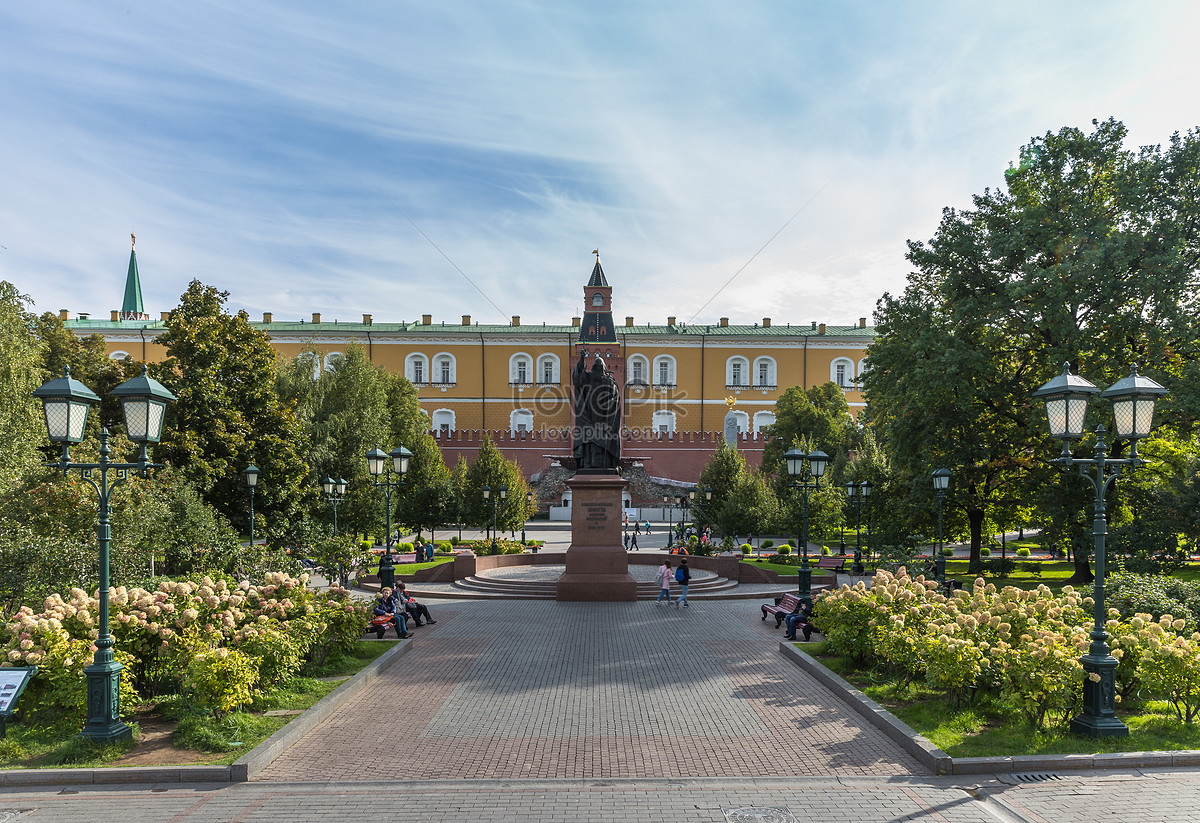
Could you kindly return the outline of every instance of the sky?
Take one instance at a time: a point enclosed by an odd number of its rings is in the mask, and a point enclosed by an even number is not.
[[[760,322],[845,325],[872,315],[880,296],[904,289],[906,241],[932,238],[945,207],[970,208],[971,195],[1003,185],[1003,172],[1032,137],[1112,116],[1129,127],[1131,149],[1200,126],[1200,63],[1194,55],[1200,4],[1185,2],[808,2],[804,0],[545,2],[345,2],[40,2],[0,4],[0,276],[31,297],[36,311],[88,312],[103,320],[122,300],[131,233],[135,233],[145,308],[153,317],[172,308],[193,278],[230,293],[228,308],[295,322],[320,311],[324,320],[402,322],[432,313],[435,323],[469,315],[481,323],[565,324],[582,309],[582,292],[598,247],[618,316],[645,322]]]

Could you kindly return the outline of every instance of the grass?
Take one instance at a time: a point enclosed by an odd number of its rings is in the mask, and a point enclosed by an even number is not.
[[[341,683],[316,679],[353,675],[394,646],[395,642],[359,641],[349,653],[332,656],[321,664],[309,666],[304,675],[292,678],[277,688],[259,695],[244,709],[218,719],[209,714],[199,714],[178,695],[169,695],[150,701],[138,709],[137,717],[162,717],[179,722],[171,740],[177,748],[207,752],[211,757],[198,757],[197,764],[228,765],[288,723],[296,715],[264,716],[264,712],[275,710],[305,710],[337,688]],[[23,723],[9,723],[7,738],[0,740],[0,768],[97,767],[109,765],[133,748],[134,742],[98,747],[78,738],[79,726],[73,723],[32,727]],[[135,740],[139,734],[138,725],[127,716],[126,721],[135,729]]]
[[[827,654],[823,642],[797,645],[887,709],[912,728],[953,757],[1084,754],[1142,751],[1170,751],[1200,749],[1200,724],[1184,724],[1176,718],[1173,707],[1164,700],[1129,700],[1118,705],[1118,718],[1130,727],[1129,737],[1094,739],[1075,735],[1064,726],[1041,730],[1033,729],[1022,715],[1004,706],[998,696],[980,693],[964,705],[953,705],[944,692],[918,682],[877,684],[846,658]]]

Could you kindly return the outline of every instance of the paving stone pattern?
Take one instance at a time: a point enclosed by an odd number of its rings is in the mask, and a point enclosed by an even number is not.
[[[684,609],[647,602],[612,604],[561,603],[533,601],[431,603],[438,624],[417,629],[413,648],[368,691],[292,747],[256,779],[262,781],[494,778],[566,778],[797,775],[907,775],[923,771],[915,761],[777,652],[780,633],[760,620],[756,601],[710,601]]]

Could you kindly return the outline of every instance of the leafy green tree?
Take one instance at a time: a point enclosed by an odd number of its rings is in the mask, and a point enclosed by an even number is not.
[[[868,352],[865,382],[870,419],[897,472],[907,479],[912,509],[934,512],[934,497],[928,476],[943,464],[955,474],[946,503],[964,514],[971,534],[971,568],[977,571],[982,531],[989,508],[1007,508],[1049,483],[1057,490],[1059,512],[1081,511],[1087,503],[1082,484],[1045,465],[1054,450],[1029,394],[1069,361],[1077,371],[1104,386],[1127,374],[1133,361],[1169,387],[1196,370],[1196,314],[1200,199],[1196,198],[1200,132],[1175,137],[1166,153],[1154,146],[1135,153],[1122,148],[1126,130],[1111,119],[1087,134],[1070,127],[1035,139],[1021,151],[1021,163],[1005,174],[1005,187],[975,196],[972,210],[946,209],[936,235],[929,243],[910,242],[907,258],[914,268],[903,296],[883,295],[876,312],[877,339]],[[1174,425],[1195,425],[1198,397],[1185,396],[1173,403]],[[1076,567],[1075,582],[1091,580],[1085,554]],[[1127,454],[1128,443],[1115,442],[1113,455]],[[1171,181],[1177,190],[1165,192],[1164,181]]]
[[[776,421],[766,430],[770,439],[764,448],[763,463],[764,469],[773,474],[786,474],[783,456],[797,442],[805,440],[830,455],[832,469],[839,470],[844,463],[849,450],[857,441],[857,430],[842,389],[831,381],[808,389],[793,387],[786,390],[776,403]]]
[[[175,466],[202,489],[207,501],[238,526],[247,522],[248,492],[242,471],[251,461],[262,471],[255,495],[255,511],[261,521],[258,534],[283,535],[292,523],[300,522],[304,504],[317,494],[307,482],[308,468],[302,456],[302,434],[293,405],[283,402],[276,389],[276,358],[267,335],[250,326],[244,315],[230,316],[224,309],[228,294],[193,280],[168,318],[166,331],[156,341],[167,348],[168,359],[156,369],[158,379],[179,398],[169,408],[168,423],[156,456]]]
[[[485,500],[482,491],[484,486],[488,487],[495,498],[495,519],[497,531],[509,531],[518,529],[523,525],[527,514],[526,494],[530,489],[519,466],[512,461],[507,460],[490,439],[485,437],[474,460],[463,474],[461,489],[465,523],[491,530],[493,513],[492,500]],[[501,486],[507,489],[505,499],[499,500],[497,491]]]
[[[722,441],[718,446],[713,456],[699,475],[696,498],[692,506],[692,514],[695,521],[700,527],[712,527],[715,531],[724,532],[720,516],[728,501],[734,498],[739,484],[746,472],[746,462],[744,456],[735,448]],[[711,500],[707,497],[711,490]]]
[[[110,394],[111,390],[124,381],[140,373],[140,366],[128,358],[118,361],[107,357],[105,339],[99,333],[81,337],[68,330],[59,315],[47,312],[33,320],[35,332],[44,345],[46,372],[53,377],[62,376],[65,367],[70,367],[72,377],[82,382],[99,395],[101,399],[98,410],[89,416],[87,431],[90,436],[97,436],[102,425],[114,433],[124,431],[124,417],[118,400]]]
[[[42,461],[38,447],[47,443],[39,402],[31,394],[48,376],[43,370],[44,345],[31,330],[32,318],[26,309],[28,299],[19,293],[13,285],[0,280],[0,432],[0,494],[9,489],[24,475]]]

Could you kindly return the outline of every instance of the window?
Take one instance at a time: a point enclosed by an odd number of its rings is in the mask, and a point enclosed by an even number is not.
[[[776,417],[774,413],[769,411],[760,411],[755,413],[753,418],[754,424],[754,430],[757,432],[763,432],[766,427],[772,425],[776,422]]]
[[[340,352],[330,352],[324,359],[324,369],[327,371],[333,368],[337,361],[341,360],[344,356],[344,354]]]
[[[455,382],[455,358],[451,355],[447,353],[440,353],[434,357],[433,366],[433,381],[438,384],[445,385],[453,385]]]
[[[131,358],[131,356],[128,352],[122,351],[114,351],[107,356],[111,360],[117,361],[122,360],[127,358]]]
[[[421,354],[411,354],[406,358],[405,365],[405,376],[413,385],[424,385],[428,383],[428,361],[425,355]]]
[[[667,355],[661,355],[655,359],[654,364],[655,385],[664,386],[671,386],[675,385],[675,359]]]
[[[448,437],[449,433],[455,428],[455,414],[452,410],[444,409],[437,409],[432,416],[432,426],[435,437]]]
[[[628,383],[636,385],[648,385],[649,364],[648,361],[644,356],[638,355],[634,355],[628,360],[629,374]]]
[[[592,298],[592,305],[595,307],[602,307],[604,304],[604,296],[600,293],[595,293]]]
[[[523,432],[529,432],[533,430],[533,415],[531,411],[527,409],[515,409],[510,415],[510,431],[515,434]]]
[[[757,357],[754,363],[754,369],[755,385],[766,388],[771,388],[775,387],[777,383],[776,374],[776,363],[772,357]]]
[[[661,410],[653,412],[652,417],[652,431],[658,434],[667,435],[671,435],[675,432],[676,416],[674,412]]]
[[[297,362],[311,368],[313,381],[320,379],[321,369],[321,361],[319,357],[312,352],[303,352],[297,358]]]
[[[546,385],[557,385],[559,382],[559,361],[557,356],[550,354],[544,354],[539,356],[538,361],[538,367],[539,383]]]
[[[830,379],[840,387],[845,389],[852,388],[854,380],[855,367],[853,361],[843,356],[832,361],[830,368]]]
[[[858,366],[858,376],[856,380],[856,385],[861,386],[867,366],[867,361],[864,359],[859,361]]]
[[[732,388],[748,386],[749,366],[749,362],[746,358],[734,356],[728,359],[726,365],[726,384],[727,388]]]
[[[518,353],[510,358],[510,384],[515,385],[521,385],[532,384],[532,361],[529,355],[522,353]]]

